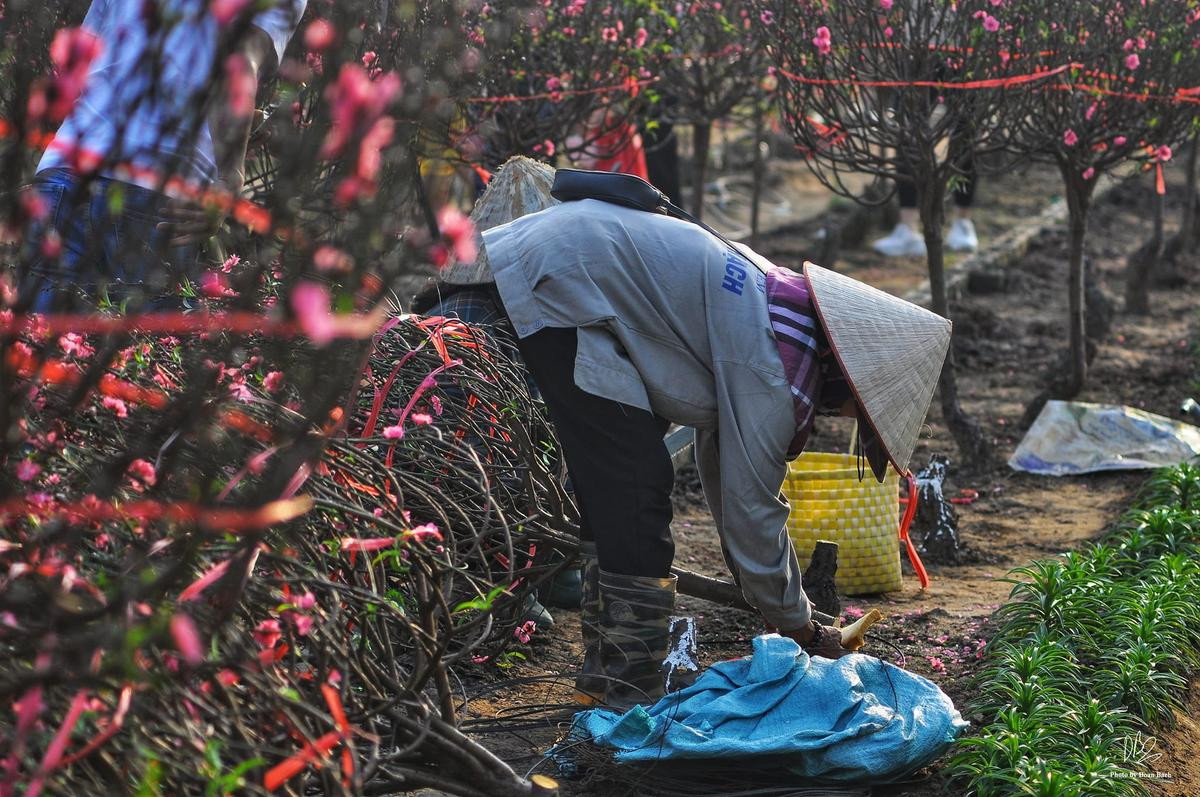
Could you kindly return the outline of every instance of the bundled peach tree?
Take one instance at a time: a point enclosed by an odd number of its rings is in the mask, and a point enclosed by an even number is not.
[[[547,571],[545,543],[573,527],[574,515],[559,486],[552,440],[520,377],[495,342],[459,324],[395,315],[391,300],[409,278],[447,260],[474,256],[472,230],[457,211],[429,206],[419,176],[421,158],[440,148],[479,52],[456,32],[463,8],[454,3],[312,3],[255,115],[242,195],[198,190],[171,174],[154,175],[157,187],[227,219],[200,275],[171,288],[180,310],[143,313],[136,290],[125,306],[66,291],[46,313],[28,313],[30,295],[12,279],[31,257],[56,256],[52,222],[28,192],[0,191],[6,238],[0,313],[0,426],[4,431],[0,487],[0,692],[6,717],[0,724],[0,793],[375,793],[433,787],[460,794],[530,794],[537,788],[457,731],[452,669],[495,661],[530,630],[520,624],[524,594]],[[84,5],[10,6],[2,16],[3,70],[27,82],[5,81],[2,171],[11,190],[27,181],[46,135],[70,108],[98,45],[77,29]],[[234,47],[259,5],[213,2],[222,47]],[[85,188],[106,167],[120,168],[129,153],[105,152],[80,178]],[[219,84],[238,75],[224,68],[214,71],[211,98],[247,97]]]

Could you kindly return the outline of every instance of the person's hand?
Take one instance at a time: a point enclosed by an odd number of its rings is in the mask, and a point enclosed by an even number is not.
[[[819,656],[831,659],[837,659],[852,652],[842,647],[840,630],[830,626],[822,626],[814,620],[801,628],[788,631],[781,631],[780,633],[793,639],[811,656]]]

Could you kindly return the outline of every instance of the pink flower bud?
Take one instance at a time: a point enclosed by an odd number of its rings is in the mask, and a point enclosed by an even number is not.
[[[333,44],[336,31],[334,27],[328,20],[318,19],[310,23],[306,29],[304,41],[308,49],[318,51],[326,49]]]
[[[176,647],[185,662],[192,666],[199,665],[204,660],[203,645],[198,632],[192,620],[187,614],[180,612],[173,615],[169,624],[170,631]]]

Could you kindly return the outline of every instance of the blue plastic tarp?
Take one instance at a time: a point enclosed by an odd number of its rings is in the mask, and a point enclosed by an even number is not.
[[[809,657],[793,640],[773,634],[755,638],[751,657],[714,664],[690,687],[666,696],[648,709],[638,706],[623,714],[601,708],[576,714],[572,739],[589,738],[599,746],[615,749],[618,762],[633,762],[666,759],[707,759],[787,755],[786,765],[800,776],[836,781],[881,783],[903,778],[936,758],[967,725],[948,696],[929,680],[868,655],[854,654],[835,660]]]

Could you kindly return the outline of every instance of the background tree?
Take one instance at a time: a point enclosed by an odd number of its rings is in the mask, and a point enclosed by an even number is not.
[[[493,169],[515,154],[546,159],[559,155],[570,157],[584,152],[604,158],[614,152],[596,152],[596,141],[614,131],[626,130],[626,123],[641,114],[650,97],[645,90],[657,77],[647,20],[654,8],[649,0],[620,3],[602,3],[579,0],[552,0],[538,4],[505,3],[485,4],[468,19],[469,34],[481,55],[477,78],[462,102],[464,129],[458,137],[461,152]],[[606,146],[619,150],[625,139],[608,137]]]
[[[1070,3],[1060,6],[1053,22],[1045,20],[1045,6],[1031,2],[1013,4],[997,10],[1004,34],[1031,64],[1072,64],[1073,68],[1059,73],[1040,90],[1025,92],[1022,106],[1005,113],[1007,146],[1013,153],[1055,164],[1061,174],[1068,206],[1069,264],[1067,291],[1069,300],[1069,354],[1066,368],[1057,370],[1052,386],[1029,407],[1031,416],[1047,398],[1073,398],[1084,388],[1087,372],[1085,280],[1085,246],[1094,191],[1101,176],[1134,162],[1158,165],[1167,160],[1189,127],[1195,110],[1191,104],[1176,101],[1176,89],[1194,84],[1197,77],[1192,43],[1198,32],[1195,3],[1145,2],[1117,6]],[[1126,308],[1135,312],[1145,311],[1145,276],[1136,269],[1127,277],[1130,300]],[[1141,261],[1147,269],[1161,250],[1161,230],[1152,256]]]
[[[812,173],[835,193],[862,202],[879,202],[875,194],[861,195],[845,181],[846,175],[871,175],[882,180],[913,180],[926,247],[933,311],[948,318],[943,242],[944,206],[948,186],[962,176],[966,153],[946,144],[952,138],[967,141],[977,164],[995,160],[1006,148],[1006,137],[994,121],[1026,87],[992,83],[1011,71],[1013,61],[995,34],[994,5],[988,0],[922,0],[894,4],[888,0],[846,0],[836,3],[791,3],[768,0],[757,5],[770,37],[768,49],[776,70],[783,124],[805,155]],[[959,399],[952,345],[939,383],[942,414],[965,462],[986,464],[990,447],[974,421],[963,411]]]
[[[754,102],[761,101],[759,87],[766,75],[767,63],[763,49],[769,15],[761,17],[754,3],[745,1],[694,0],[671,7],[661,7],[655,17],[655,49],[661,57],[658,63],[660,81],[653,89],[660,101],[651,109],[656,117],[673,124],[691,124],[693,131],[693,152],[691,212],[699,219],[703,214],[704,189],[707,178],[713,123],[726,118],[740,105],[750,111]]]

